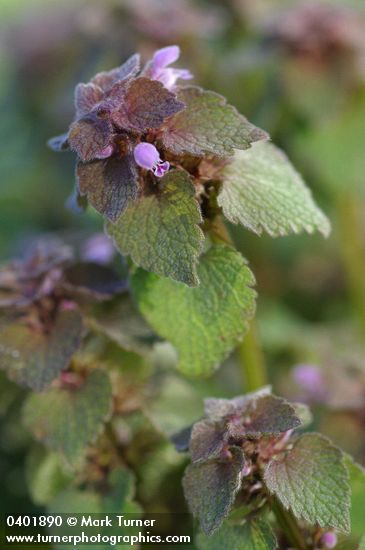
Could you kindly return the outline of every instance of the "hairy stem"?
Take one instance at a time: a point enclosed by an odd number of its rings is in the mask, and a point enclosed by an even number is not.
[[[284,533],[288,541],[293,548],[300,550],[308,550],[308,546],[305,540],[305,538],[295,518],[291,512],[285,509],[279,501],[275,497],[271,503],[272,510],[280,527]]]
[[[343,265],[345,270],[350,297],[358,318],[362,334],[365,338],[365,244],[362,238],[363,229],[361,221],[361,202],[355,196],[350,193],[341,193],[337,199],[336,206],[339,231],[340,248],[342,256]]]
[[[243,341],[238,348],[238,355],[240,362],[242,375],[245,391],[254,391],[268,383],[267,377],[263,353],[259,344],[257,329],[255,321],[252,321],[250,328]]]

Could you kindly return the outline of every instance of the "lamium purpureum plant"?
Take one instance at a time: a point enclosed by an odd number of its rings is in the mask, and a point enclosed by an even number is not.
[[[151,421],[150,375],[156,370],[156,341],[165,339],[175,349],[179,371],[189,377],[210,376],[243,340],[255,313],[255,279],[246,262],[231,242],[224,220],[241,225],[259,235],[265,232],[274,237],[302,231],[329,233],[329,222],[315,203],[309,190],[284,154],[270,142],[266,132],[254,126],[220,95],[190,84],[191,72],[169,66],[179,58],[179,47],[173,46],[158,50],[142,69],[138,53],[118,68],[97,74],[86,84],[78,84],[75,93],[76,114],[67,133],[49,141],[54,150],[77,153],[75,200],[80,208],[89,205],[104,217],[107,242],[100,235],[90,240],[81,255],[74,247],[49,239],[30,249],[24,259],[12,262],[0,271],[0,365],[12,380],[29,389],[23,409],[24,424],[47,450],[37,447],[30,457],[29,484],[34,500],[52,511],[142,512],[147,490],[139,463],[147,448],[154,458],[155,470],[165,471],[161,457],[172,446]],[[195,542],[199,549],[240,548],[331,548],[350,533],[351,478],[365,484],[363,471],[321,434],[296,434],[307,424],[310,414],[303,405],[292,405],[265,389],[232,400],[216,399],[206,401],[206,418],[172,438],[179,450],[190,450],[192,464],[186,470],[182,484],[189,508],[202,529]],[[112,268],[111,242],[127,261]],[[255,368],[255,362],[244,364],[248,381]],[[134,493],[134,470],[138,475],[138,493]]]

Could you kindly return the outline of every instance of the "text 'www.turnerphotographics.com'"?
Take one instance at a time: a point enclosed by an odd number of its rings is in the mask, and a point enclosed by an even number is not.
[[[112,546],[120,545],[161,544],[190,546],[193,540],[191,515],[185,514],[152,514],[142,517],[138,514],[86,514],[70,513],[35,516],[6,516],[5,521],[5,527],[3,531],[3,544],[8,545],[30,545],[45,544],[72,545],[76,547],[80,545],[90,545],[102,543]],[[181,533],[181,525],[185,527]],[[177,533],[176,525],[180,526]]]

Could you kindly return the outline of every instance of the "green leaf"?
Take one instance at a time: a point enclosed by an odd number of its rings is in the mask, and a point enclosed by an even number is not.
[[[215,533],[209,537],[203,534],[199,534],[197,538],[197,544],[198,550],[221,550],[224,548],[231,550],[275,550],[277,547],[277,541],[269,523],[263,520],[259,519],[245,522],[243,526],[230,525],[226,523]]]
[[[70,471],[66,469],[59,454],[54,452],[46,452],[44,449],[37,446],[31,453],[28,458],[26,472],[27,482],[30,494],[33,502],[38,505],[45,505],[52,501],[55,497],[72,479],[72,475]]]
[[[211,91],[205,91],[197,87],[182,88],[177,97],[186,104],[186,108],[166,121],[162,127],[162,140],[165,147],[173,153],[178,155],[187,153],[196,156],[203,156],[207,154],[212,154],[223,157],[232,155],[234,148],[241,149],[246,149],[255,141],[268,138],[267,134],[253,125],[232,106],[226,104],[225,98]]]
[[[193,376],[206,376],[212,373],[241,340],[248,326],[248,322],[254,315],[256,293],[251,288],[254,283],[254,278],[241,255],[236,251],[226,246],[217,245],[212,247],[201,258],[198,268],[199,286],[195,288],[190,288],[168,279],[163,279],[140,270],[133,276],[132,285],[138,304],[143,315],[160,336],[170,341],[175,347],[179,356],[179,369],[186,374]]]
[[[191,286],[195,286],[199,283],[196,271],[196,266],[202,247],[204,236],[198,225],[202,222],[200,209],[195,197],[195,189],[188,174],[184,171],[170,171],[160,182],[158,186],[148,195],[131,204],[115,224],[107,223],[106,231],[122,255],[130,255],[135,264],[164,277],[170,277]]]
[[[82,319],[78,311],[59,311],[49,333],[45,333],[40,330],[36,330],[24,324],[14,323],[5,326],[0,329],[0,368],[7,371],[9,378],[36,391],[43,390],[67,367],[73,355],[79,347],[82,334]]]
[[[133,500],[135,489],[135,481],[132,472],[123,467],[118,467],[113,470],[103,485],[101,494],[91,490],[73,489],[66,490],[59,494],[48,507],[49,512],[53,514],[64,514],[72,512],[72,514],[96,514],[104,516],[110,514],[133,514],[132,518],[136,519],[142,515],[142,510],[138,503]],[[101,533],[102,536],[121,535],[138,535],[139,527],[134,527],[119,528],[116,524],[111,527],[85,527],[84,530],[88,536],[96,536]],[[106,550],[111,547],[106,542],[89,546],[92,550]],[[63,534],[75,535],[75,528],[64,526],[65,531]],[[121,549],[136,548],[136,546],[125,544],[120,544],[114,548]],[[61,544],[55,547],[66,550],[74,548],[74,546]],[[55,529],[54,534],[60,534]]]
[[[135,495],[135,480],[132,472],[124,468],[120,467],[112,471],[108,478],[109,492],[104,497],[102,503],[103,511],[110,513],[115,513],[123,509],[123,508],[127,503],[131,502]]]
[[[126,209],[129,203],[137,198],[138,194],[138,176],[137,169],[132,155],[126,155],[122,157],[117,157],[85,163],[79,162],[76,169],[77,189],[81,195],[86,195],[89,202],[97,211],[113,222],[117,221],[122,212]]]
[[[270,492],[276,495],[286,509],[290,508],[296,517],[306,520],[313,525],[317,524],[323,527],[332,527],[345,533],[350,531],[350,489],[348,481],[349,476],[343,461],[342,453],[326,438],[318,434],[304,434],[295,441],[291,449],[269,462],[266,468],[264,476],[265,482]]]
[[[296,171],[283,152],[270,143],[258,143],[249,150],[236,152],[233,162],[225,167],[222,172],[223,184],[217,203],[222,207],[225,217],[233,223],[240,223],[252,231],[260,235],[264,231],[273,237],[306,231],[310,233],[317,230],[327,237],[330,231],[330,225],[328,219],[316,205],[300,174]]]
[[[24,406],[24,422],[27,428],[31,430],[36,439],[43,442],[52,449],[61,452],[70,464],[74,464],[80,457],[86,449],[88,445],[95,441],[103,429],[105,423],[110,415],[112,403],[112,392],[111,385],[108,375],[102,371],[95,370],[83,381],[79,387],[67,387],[53,388],[43,393],[30,395]]]
[[[365,550],[365,533],[364,535],[361,539],[359,545],[359,550]]]
[[[361,465],[354,462],[350,456],[346,455],[345,458],[345,463],[349,473],[350,478],[351,496],[351,508],[350,512],[351,524],[351,534],[357,537],[362,536],[364,532],[365,520],[364,495],[365,495],[365,470]]]
[[[241,485],[241,473],[244,463],[244,457],[241,449],[236,447],[231,449],[232,455],[230,459],[219,461],[214,461],[197,464],[192,464],[188,466],[184,474],[183,483],[184,492],[190,509],[192,513],[199,521],[201,527],[205,534],[209,535],[218,529],[224,519],[229,513],[232,507],[237,493]]]

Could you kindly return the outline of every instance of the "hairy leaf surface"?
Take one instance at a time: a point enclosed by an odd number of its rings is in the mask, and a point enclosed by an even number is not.
[[[203,156],[207,154],[213,154],[219,156],[229,156],[233,154],[234,148],[241,149],[246,149],[255,141],[268,138],[267,134],[254,126],[232,106],[227,104],[225,98],[211,91],[205,91],[197,87],[186,87],[179,92],[178,97],[187,106],[184,110],[169,119],[162,128],[162,140],[165,147],[174,154],[189,154],[197,156]]]
[[[76,121],[71,125],[68,137],[68,142],[71,148],[79,157],[83,162],[87,162],[97,158],[109,144],[110,142],[113,130],[111,122],[109,120],[100,118],[93,114],[89,114]]]
[[[326,438],[318,434],[304,434],[295,441],[292,448],[280,457],[272,460],[267,466],[265,473],[265,482],[271,493],[275,494],[285,507],[290,508],[296,517],[304,519],[313,525],[318,524],[323,527],[332,527],[347,534],[350,529],[350,490],[348,473],[343,461],[342,452]]]
[[[140,56],[137,52],[125,61],[121,66],[111,70],[107,71],[103,71],[98,73],[92,78],[91,83],[100,87],[105,91],[111,88],[114,83],[118,81],[133,77],[138,73],[140,66]]]
[[[200,464],[192,464],[188,466],[185,472],[183,480],[184,493],[190,509],[194,516],[199,519],[200,525],[205,534],[209,535],[216,531],[224,519],[229,513],[241,484],[241,473],[244,463],[244,457],[241,449],[237,448],[232,448],[232,458],[225,461],[213,461]]]
[[[301,177],[291,164],[283,152],[270,143],[258,143],[248,150],[236,152],[233,162],[225,167],[222,172],[223,183],[218,202],[221,207],[226,218],[233,223],[239,223],[258,234],[265,232],[274,237],[294,233],[298,233],[304,230],[311,233],[317,230],[327,237],[330,231],[330,225],[328,219],[316,205],[309,190],[305,185]]]
[[[222,450],[229,436],[225,424],[214,422],[207,420],[203,420],[194,424],[191,435],[189,448],[192,462],[203,462],[209,459],[218,457]]]
[[[254,278],[241,255],[236,251],[226,246],[216,245],[201,257],[198,269],[199,287],[190,288],[168,279],[163,279],[140,270],[133,276],[132,284],[138,304],[143,315],[160,336],[170,341],[175,347],[179,356],[179,369],[186,374],[193,376],[205,376],[212,373],[241,340],[248,327],[248,321],[254,316],[256,292],[251,288],[254,283]]]
[[[112,113],[113,122],[122,129],[129,129],[141,133],[154,128],[159,128],[165,119],[178,112],[184,108],[184,103],[178,100],[174,94],[166,89],[161,82],[142,77],[131,81],[130,85],[116,84],[111,91],[111,97],[113,102],[113,96],[118,99],[121,108]]]
[[[88,200],[93,207],[100,213],[104,215],[113,222],[116,222],[122,212],[127,208],[129,201],[135,200],[138,195],[138,178],[137,169],[131,154],[126,156],[101,160],[88,163],[79,163],[77,167],[77,181],[79,192],[83,195],[87,195]]]
[[[296,413],[295,408],[283,399],[272,395],[260,397],[251,401],[243,409],[241,413],[243,422],[243,426],[238,422],[230,421],[228,425],[228,430],[232,436],[243,436],[260,437],[264,435],[276,435],[298,427],[302,424]]]
[[[198,285],[196,266],[202,247],[204,236],[198,225],[202,220],[199,206],[194,196],[195,190],[187,173],[183,171],[174,171],[167,174],[161,181],[158,188],[155,192],[143,197],[131,204],[115,224],[107,223],[106,230],[121,254],[130,255],[135,264],[159,275],[180,281],[190,286]]]
[[[92,83],[85,84],[81,83],[76,86],[75,91],[75,98],[76,118],[81,117],[89,113],[98,102],[100,102],[103,97],[103,90],[98,86]]]

